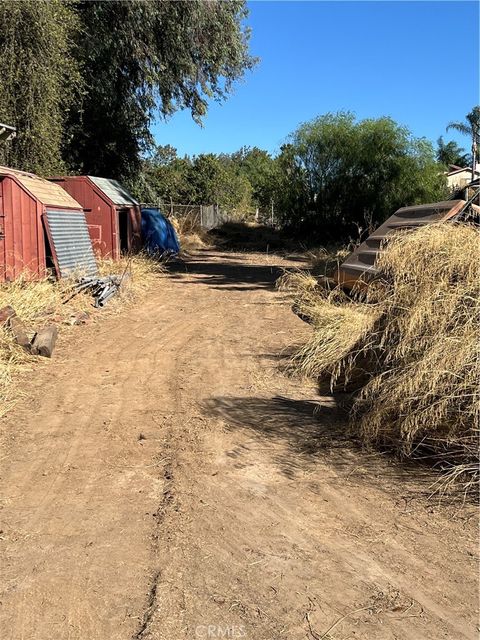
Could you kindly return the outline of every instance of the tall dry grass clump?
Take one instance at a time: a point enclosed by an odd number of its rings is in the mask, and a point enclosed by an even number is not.
[[[377,263],[384,286],[375,288],[374,303],[368,293],[363,302],[342,298],[330,293],[310,302],[310,312],[314,321],[314,332],[311,340],[296,358],[301,371],[319,376],[328,374],[334,384],[341,373],[347,380],[360,361],[365,372],[353,406],[350,429],[366,442],[388,447],[407,457],[428,455],[438,459],[441,466],[462,477],[468,484],[474,476],[478,478],[479,392],[480,366],[478,347],[478,334],[480,314],[480,247],[478,230],[471,226],[446,223],[428,226],[393,237]]]
[[[316,289],[303,289],[302,293],[297,299],[295,312],[313,325],[314,331],[309,343],[299,350],[294,359],[294,363],[303,375],[319,378],[328,375],[333,388],[342,381],[346,383],[350,382],[363,359],[361,356],[367,352],[369,343],[368,336],[372,330],[378,317],[378,310],[364,303],[351,301],[340,289],[330,291],[320,288]]]
[[[189,216],[185,216],[181,217],[175,217],[169,218],[176,232],[180,242],[181,253],[186,253],[207,247],[211,245],[211,239],[207,231],[201,227],[196,219]]]

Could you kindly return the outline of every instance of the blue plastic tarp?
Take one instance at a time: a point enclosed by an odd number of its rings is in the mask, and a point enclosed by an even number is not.
[[[166,253],[170,255],[178,254],[180,250],[179,240],[173,226],[169,220],[165,218],[158,208],[141,208],[142,224],[142,230],[143,244],[146,251],[150,253]]]

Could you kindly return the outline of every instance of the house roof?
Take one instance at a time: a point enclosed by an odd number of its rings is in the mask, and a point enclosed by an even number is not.
[[[116,205],[137,205],[139,204],[135,198],[116,180],[91,176],[87,177]]]
[[[447,174],[449,176],[454,175],[458,173],[464,172],[465,171],[470,172],[473,170],[470,168],[465,167],[463,168],[458,167],[454,169],[449,171]],[[474,172],[480,175],[480,172],[477,168]]]
[[[10,176],[16,179],[29,193],[46,206],[82,210],[82,206],[70,195],[58,185],[34,174],[21,171],[6,167],[0,166],[0,176]]]

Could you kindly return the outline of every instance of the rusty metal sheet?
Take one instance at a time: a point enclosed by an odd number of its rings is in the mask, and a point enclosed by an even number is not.
[[[465,200],[450,200],[441,202],[404,207],[398,210],[379,227],[356,249],[352,252],[339,268],[335,278],[336,282],[348,288],[371,279],[379,272],[375,265],[379,254],[387,239],[391,234],[398,230],[415,228],[436,222],[446,221],[456,215],[465,204]]]

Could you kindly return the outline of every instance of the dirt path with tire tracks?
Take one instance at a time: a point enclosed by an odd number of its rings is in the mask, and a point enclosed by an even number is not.
[[[344,438],[344,417],[330,397],[319,398],[314,387],[281,373],[282,353],[310,329],[292,314],[285,298],[271,286],[281,267],[296,264],[270,255],[200,252],[165,278],[136,307],[79,330],[73,339],[61,336],[55,357],[25,382],[27,397],[2,424],[5,445],[1,456],[0,527],[1,562],[0,639],[4,640],[173,640],[205,638],[289,639],[472,639],[477,637],[477,550],[475,520],[470,509],[425,499],[431,477],[421,478],[387,459],[359,451]]]

